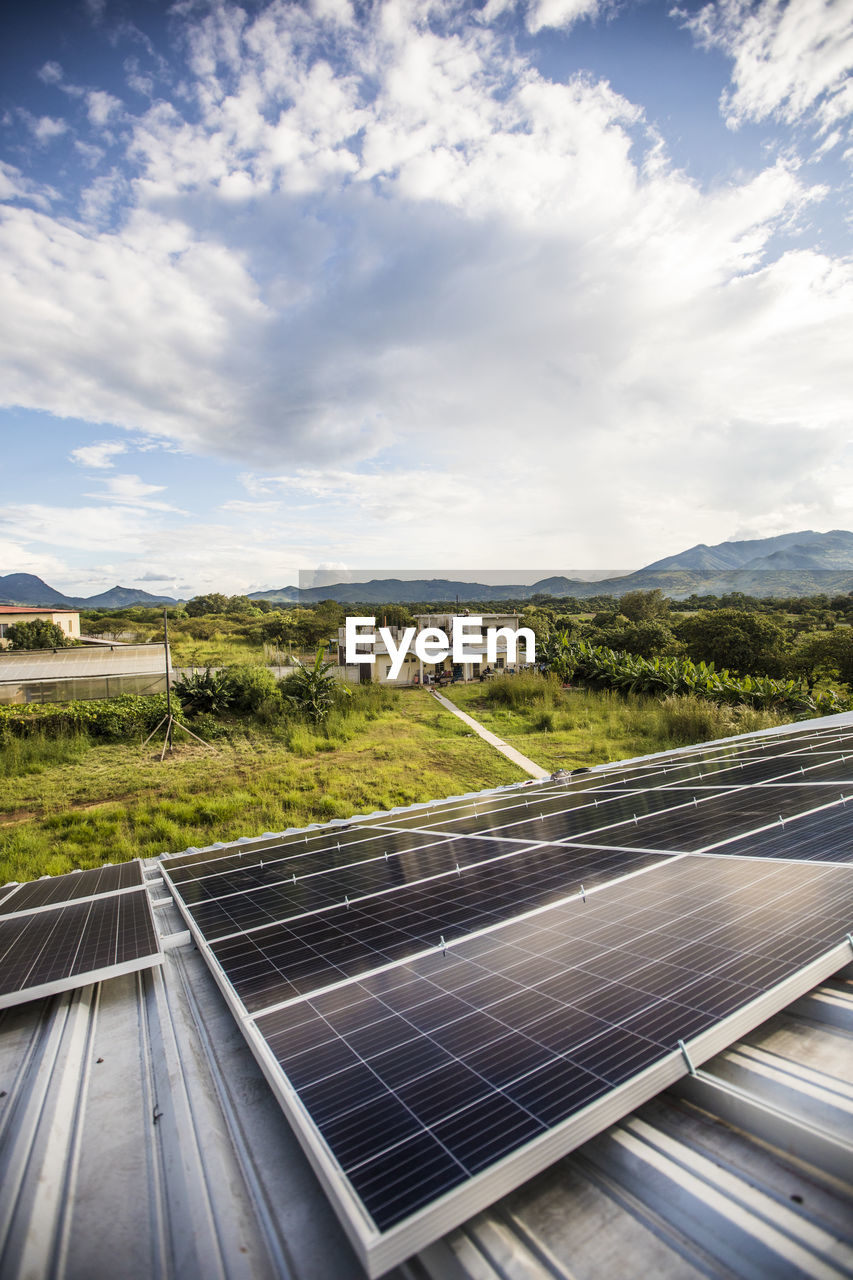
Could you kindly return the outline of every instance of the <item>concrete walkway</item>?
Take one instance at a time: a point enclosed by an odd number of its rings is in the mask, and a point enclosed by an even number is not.
[[[472,717],[461,710],[447,698],[433,689],[429,691],[437,701],[471,728],[481,738],[532,777],[538,779],[545,779],[551,776],[549,771],[541,767],[487,729]]]

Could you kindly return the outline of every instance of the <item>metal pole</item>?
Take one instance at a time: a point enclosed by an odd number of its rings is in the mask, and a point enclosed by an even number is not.
[[[163,613],[165,669],[167,704],[167,721],[166,744],[169,750],[172,751],[172,718],[169,661],[168,636],[167,613],[167,609],[164,605]]]

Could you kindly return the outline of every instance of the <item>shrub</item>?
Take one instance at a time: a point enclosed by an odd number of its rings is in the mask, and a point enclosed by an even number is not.
[[[298,663],[295,671],[280,682],[281,694],[288,704],[314,724],[321,722],[339,701],[352,695],[346,686],[339,684],[334,674],[334,664],[324,662],[324,649],[320,647],[314,665],[310,666]]]
[[[553,707],[555,698],[560,688],[560,682],[556,675],[550,674],[545,677],[532,672],[523,672],[515,676],[501,676],[492,678],[486,685],[485,694],[487,702],[516,710],[535,705],[546,707]]]
[[[178,697],[183,708],[191,715],[222,713],[233,701],[227,673],[207,667],[204,672],[194,672],[179,679],[174,685],[174,690]]]
[[[267,667],[255,665],[241,665],[228,670],[225,674],[231,707],[238,712],[257,715],[263,713],[262,718],[268,718],[282,707],[282,696],[275,676]]]
[[[116,741],[150,733],[167,712],[166,694],[148,696],[124,694],[111,699],[55,703],[36,703],[0,707],[0,733],[23,738],[39,732],[53,738],[75,732],[84,732],[94,739]],[[173,702],[173,713],[176,719],[181,719],[180,707]]]

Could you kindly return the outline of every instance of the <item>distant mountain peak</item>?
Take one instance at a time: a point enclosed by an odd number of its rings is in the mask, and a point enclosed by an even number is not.
[[[290,586],[251,593],[248,598],[278,604],[297,603],[312,604],[328,598],[344,604],[421,603],[470,603],[507,600],[524,601],[538,595],[585,598],[658,588],[673,598],[684,598],[692,594],[722,594],[739,591],[751,595],[788,596],[853,592],[853,532],[835,529],[825,533],[805,530],[764,538],[733,540],[710,546],[704,542],[657,561],[633,573],[593,581],[559,575],[531,584],[487,584],[446,579],[389,579],[352,583],[338,583],[302,590]],[[0,577],[0,603],[71,608],[113,608],[177,604],[175,599],[119,585],[89,598],[65,596],[34,575],[15,573]]]

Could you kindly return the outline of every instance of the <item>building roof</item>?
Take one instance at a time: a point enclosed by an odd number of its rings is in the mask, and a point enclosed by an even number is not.
[[[363,1280],[363,1273],[232,1014],[164,888],[157,859],[144,867],[166,955],[163,966],[6,1010],[0,1017],[0,1273],[6,1279],[102,1280],[120,1270],[124,1280],[147,1280],[154,1275],[192,1280]],[[853,1133],[853,965],[848,967],[678,1084],[392,1272],[395,1280],[603,1280],[626,1275],[654,1275],[670,1280],[706,1277],[853,1276]]]
[[[119,644],[115,646],[75,646],[53,650],[0,651],[0,683],[15,683],[126,675],[163,675],[165,667],[163,643],[137,645]]]
[[[32,606],[0,605],[0,614],[23,614],[27,613],[38,614],[50,613],[77,614],[79,610],[49,605],[41,607]]]

